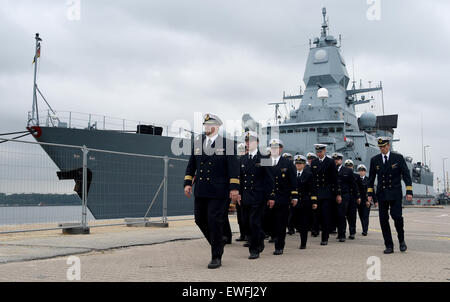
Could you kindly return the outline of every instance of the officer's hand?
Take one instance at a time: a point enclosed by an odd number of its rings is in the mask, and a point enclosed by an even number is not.
[[[409,194],[407,194],[406,197],[406,201],[412,201],[413,197],[413,195]]]
[[[241,204],[241,198],[242,198],[240,194],[237,196],[237,202],[240,206]]]
[[[374,205],[375,208],[379,207],[378,206],[378,202],[375,202]]]
[[[231,190],[230,193],[230,199],[234,202],[236,202],[238,198],[239,194],[239,191],[237,190]]]
[[[186,185],[184,188],[184,194],[189,198],[191,197],[192,191],[192,186]]]
[[[372,196],[368,196],[368,202],[370,202],[371,203],[373,199]]]
[[[342,199],[341,195],[337,195],[336,198],[337,203],[340,204],[342,201]]]
[[[268,200],[268,203],[267,203],[269,206],[269,208],[273,208],[275,201],[273,200]]]
[[[292,206],[295,207],[297,205],[298,201],[297,199],[293,199],[291,202]]]
[[[359,197],[357,200],[357,204],[360,205],[361,201],[361,199]]]
[[[316,205],[318,204],[312,204],[312,209],[315,210],[316,210],[318,206]]]
[[[369,201],[366,201],[366,204],[367,208],[370,208],[371,204]]]

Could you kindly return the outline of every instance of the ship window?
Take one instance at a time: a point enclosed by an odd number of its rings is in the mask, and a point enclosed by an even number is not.
[[[315,132],[316,129],[314,128],[309,128],[309,132]]]
[[[323,131],[323,128],[317,128],[317,132],[320,133],[324,132]]]
[[[294,132],[298,133],[302,131],[304,129],[298,128],[294,130],[296,131]]]
[[[280,130],[281,135],[282,134],[286,133],[286,130]]]
[[[308,132],[308,128],[304,128],[300,130],[302,130],[302,132]]]
[[[289,129],[288,128],[287,133],[293,133],[293,129]]]
[[[336,132],[335,131],[335,128],[329,128],[329,132],[332,133]]]
[[[336,128],[336,132],[342,132],[343,129],[341,127],[337,127],[339,128]]]

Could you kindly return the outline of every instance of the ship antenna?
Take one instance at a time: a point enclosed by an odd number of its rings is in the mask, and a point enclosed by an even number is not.
[[[37,68],[38,52],[40,48],[40,42],[43,40],[39,37],[39,33],[36,33],[35,38],[36,41],[35,50],[34,64],[35,64],[34,69],[34,73],[33,94],[33,98],[32,113],[31,120],[35,119],[36,120],[36,124],[39,125],[39,117],[37,99],[36,90],[37,86],[36,82],[37,72]]]
[[[327,34],[327,28],[328,26],[326,18],[326,7],[323,7],[322,10],[323,20],[321,36],[325,38]]]

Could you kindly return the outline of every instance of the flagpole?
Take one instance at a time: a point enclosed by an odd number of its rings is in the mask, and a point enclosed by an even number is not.
[[[37,65],[39,41],[41,41],[41,38],[39,37],[39,33],[36,33],[35,39],[36,41],[34,63],[34,76],[33,95],[33,99],[32,114],[32,118],[34,118],[36,114],[36,122],[38,126],[39,124],[39,118],[37,100],[36,89]]]

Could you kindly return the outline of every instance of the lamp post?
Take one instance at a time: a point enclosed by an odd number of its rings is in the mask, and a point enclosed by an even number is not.
[[[443,185],[444,183],[443,188],[443,192],[444,194],[447,193],[446,190],[446,184],[445,169],[445,160],[448,158],[444,158],[442,159],[443,165]]]

